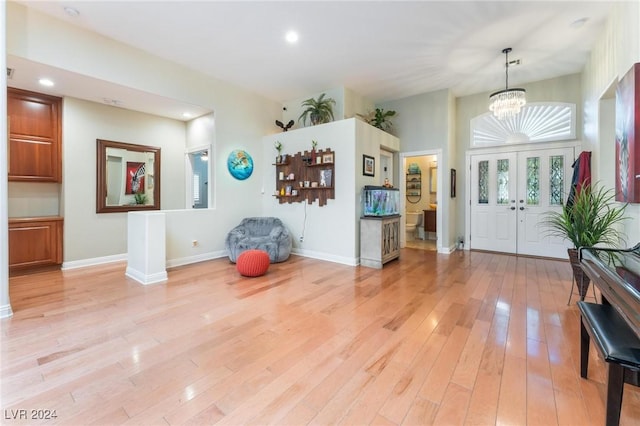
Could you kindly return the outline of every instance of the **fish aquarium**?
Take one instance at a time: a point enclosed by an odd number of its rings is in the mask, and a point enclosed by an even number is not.
[[[362,206],[363,216],[368,216],[379,217],[399,214],[399,189],[380,186],[364,186],[362,194]]]

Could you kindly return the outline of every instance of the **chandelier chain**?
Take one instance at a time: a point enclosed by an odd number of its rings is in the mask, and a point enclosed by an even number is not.
[[[520,113],[521,107],[526,104],[525,91],[524,89],[516,88],[509,89],[508,82],[508,74],[509,62],[508,55],[512,49],[510,48],[506,48],[501,51],[505,54],[505,89],[494,93],[490,95],[490,103],[489,108],[498,119],[501,120],[513,117]]]

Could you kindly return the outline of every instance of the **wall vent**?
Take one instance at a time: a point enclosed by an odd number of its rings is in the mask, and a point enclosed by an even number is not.
[[[7,79],[11,79],[13,78],[14,70],[15,69],[11,68],[7,67]]]

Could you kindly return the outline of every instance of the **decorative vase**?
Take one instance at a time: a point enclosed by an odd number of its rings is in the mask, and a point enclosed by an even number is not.
[[[579,293],[581,300],[584,300],[590,283],[590,278],[585,274],[580,265],[580,262],[578,254],[578,250],[574,248],[575,249],[567,249],[571,266],[573,271],[573,275],[578,287]]]

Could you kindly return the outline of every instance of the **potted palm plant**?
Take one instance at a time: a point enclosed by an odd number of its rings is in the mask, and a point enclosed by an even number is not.
[[[331,98],[325,98],[325,92],[316,99],[310,98],[304,101],[301,106],[306,108],[299,117],[298,121],[303,120],[303,124],[305,125],[308,117],[312,125],[327,123],[334,120],[333,107],[335,104],[335,100]]]
[[[548,235],[560,237],[570,241],[574,247],[568,249],[570,262],[573,270],[574,278],[578,286],[581,299],[584,299],[590,280],[583,272],[578,257],[578,248],[583,247],[591,247],[601,244],[609,246],[619,246],[624,240],[623,235],[618,226],[622,221],[629,219],[623,215],[627,204],[618,205],[615,201],[615,192],[610,189],[606,189],[596,184],[584,186],[571,197],[561,211],[547,212],[541,223],[546,226]]]

